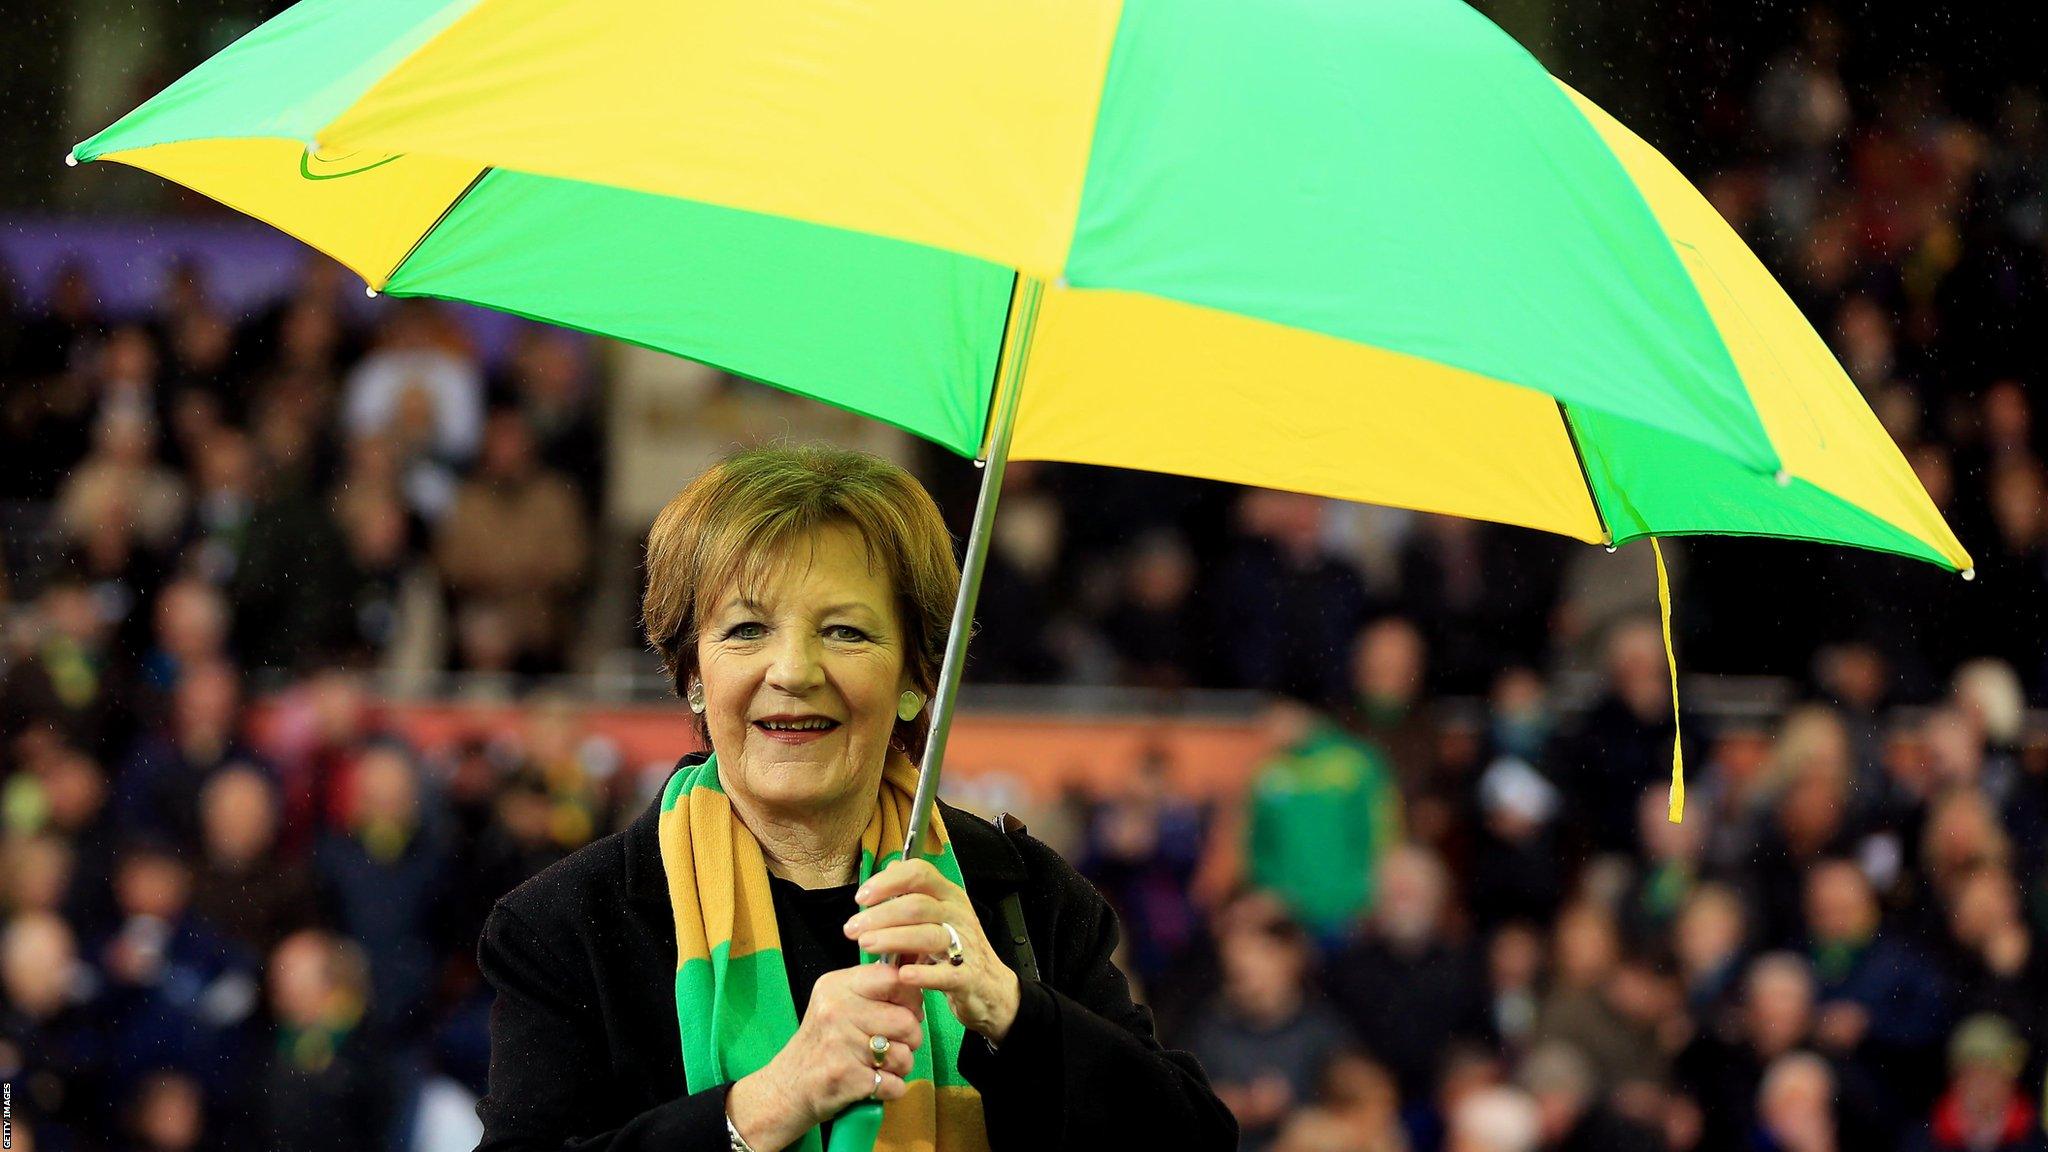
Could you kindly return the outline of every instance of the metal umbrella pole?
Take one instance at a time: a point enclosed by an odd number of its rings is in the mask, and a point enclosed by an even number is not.
[[[961,583],[934,697],[931,725],[902,855],[908,860],[924,835],[941,776],[945,748],[961,680],[972,621],[985,568],[992,526],[1000,495],[1019,395],[1043,289],[1042,280],[1019,276],[1016,305],[998,374],[995,419],[987,451],[976,507],[964,558]]]

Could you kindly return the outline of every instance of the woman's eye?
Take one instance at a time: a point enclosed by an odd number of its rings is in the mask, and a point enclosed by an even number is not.
[[[765,626],[757,622],[742,622],[728,629],[726,633],[726,639],[748,640],[759,639],[765,634]]]
[[[833,638],[849,642],[859,642],[867,639],[867,635],[855,627],[844,625],[830,627],[826,630]]]

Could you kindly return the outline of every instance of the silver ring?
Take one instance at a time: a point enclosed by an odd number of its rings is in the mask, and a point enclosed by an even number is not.
[[[951,966],[958,967],[964,963],[965,955],[962,941],[956,929],[949,923],[941,922],[940,926],[944,928],[949,938],[949,942],[946,953],[946,960]]]
[[[879,1100],[878,1094],[883,1082],[883,1072],[876,1068],[873,1072],[874,1083],[870,1093],[867,1098],[869,1101]]]
[[[883,1066],[889,1052],[891,1041],[885,1036],[876,1034],[869,1037],[868,1045],[872,1060],[873,1067],[879,1069]]]

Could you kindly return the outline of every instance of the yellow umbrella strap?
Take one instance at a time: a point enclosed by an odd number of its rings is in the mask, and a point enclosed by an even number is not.
[[[1657,588],[1663,640],[1672,687],[1674,733],[1673,737],[1672,768],[1667,818],[1673,823],[1682,823],[1685,795],[1682,744],[1678,727],[1679,715],[1678,681],[1672,637],[1669,580],[1661,550],[1654,535],[1651,540],[1657,573]]]

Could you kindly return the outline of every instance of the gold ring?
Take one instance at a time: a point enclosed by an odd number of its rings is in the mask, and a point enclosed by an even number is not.
[[[951,965],[957,967],[964,963],[965,955],[961,939],[956,929],[949,923],[941,922],[940,926],[944,928],[949,938],[949,942],[946,953],[947,962]]]
[[[871,1054],[873,1067],[879,1069],[883,1067],[888,1054],[891,1042],[886,1036],[877,1034],[870,1037],[868,1046]]]
[[[883,1082],[883,1073],[878,1069],[873,1071],[874,1082],[870,1093],[867,1098],[872,1101],[879,1098],[879,1091]]]

